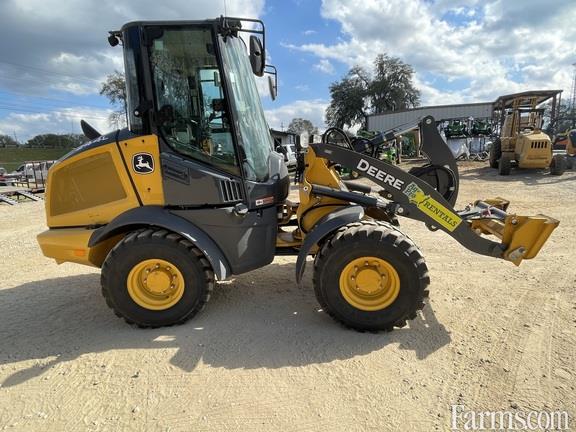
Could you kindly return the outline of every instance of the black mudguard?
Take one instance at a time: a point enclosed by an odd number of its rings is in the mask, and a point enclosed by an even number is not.
[[[364,216],[364,209],[360,206],[349,206],[331,213],[320,219],[310,232],[307,234],[303,244],[299,252],[296,265],[296,278],[298,284],[300,282],[305,269],[306,259],[312,247],[328,235],[344,225],[361,220]]]
[[[202,251],[206,258],[210,263],[215,274],[218,280],[223,280],[231,276],[231,268],[225,256],[213,240],[202,230],[187,220],[173,214],[162,207],[158,206],[144,206],[132,209],[118,216],[106,225],[99,228],[92,234],[88,245],[91,247],[115,235],[148,226],[153,226],[161,228],[177,233],[181,235],[193,243]]]

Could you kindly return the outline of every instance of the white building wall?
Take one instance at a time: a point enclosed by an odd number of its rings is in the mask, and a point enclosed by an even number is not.
[[[492,118],[492,102],[487,103],[466,104],[439,106],[421,107],[410,110],[394,112],[376,115],[368,116],[367,121],[368,130],[385,131],[404,124],[417,122],[421,118],[431,114],[437,121],[452,119],[459,119],[472,117],[476,119],[488,118]]]

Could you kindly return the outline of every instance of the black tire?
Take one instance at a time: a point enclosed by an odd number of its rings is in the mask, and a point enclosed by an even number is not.
[[[500,139],[495,139],[490,149],[489,156],[490,167],[495,169],[499,168],[498,163],[501,157],[501,144]]]
[[[563,175],[567,168],[567,161],[565,156],[560,154],[558,154],[553,156],[550,166],[550,174],[553,175],[558,176]]]
[[[505,176],[510,174],[511,170],[511,163],[510,159],[501,156],[499,161],[498,164],[498,173],[501,175]]]
[[[567,156],[566,159],[566,168],[571,170],[572,169],[574,168],[574,160],[572,156]]]
[[[214,274],[209,263],[200,251],[190,242],[179,235],[162,229],[143,229],[129,234],[113,248],[107,257],[102,267],[101,280],[102,292],[107,304],[115,313],[118,317],[122,317],[128,324],[135,324],[141,327],[157,327],[181,324],[191,318],[203,309],[210,297],[214,284]],[[128,276],[132,268],[141,262],[150,259],[161,259],[171,263],[180,271],[185,284],[182,296],[177,303],[165,310],[151,310],[141,306],[133,300],[128,291]]]
[[[396,228],[386,223],[371,221],[363,221],[346,225],[338,230],[329,240],[325,241],[315,260],[314,277],[314,288],[317,299],[324,311],[337,321],[358,331],[389,331],[396,327],[406,326],[406,321],[415,318],[418,310],[424,308],[424,300],[428,295],[427,288],[429,284],[428,270],[424,258],[413,242]],[[391,304],[379,310],[373,311],[363,310],[354,306],[345,299],[340,288],[340,276],[347,264],[360,257],[375,257],[387,261],[396,271],[399,277],[400,288],[397,296]]]

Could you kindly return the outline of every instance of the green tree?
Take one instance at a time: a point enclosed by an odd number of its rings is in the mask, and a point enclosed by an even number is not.
[[[416,89],[413,83],[413,79],[414,69],[409,65],[404,63],[398,58],[390,57],[385,54],[379,54],[374,61],[374,77],[369,87],[369,95],[371,102],[371,114],[379,114],[383,112],[390,111],[402,110],[418,106],[420,101],[420,91]]]
[[[376,57],[372,74],[360,66],[354,66],[341,81],[330,84],[331,101],[326,112],[326,121],[328,125],[341,128],[359,125],[364,128],[367,115],[410,108],[418,106],[420,101],[420,91],[413,85],[413,68],[399,59],[385,54],[381,54]]]
[[[15,139],[8,135],[0,135],[0,148],[9,147],[14,147],[18,145],[18,143]]]
[[[87,138],[81,134],[42,134],[32,137],[26,144],[26,146],[32,148],[73,148],[87,141]]]
[[[555,118],[552,118],[552,102],[549,102],[544,105],[543,124],[544,132],[551,136],[551,137],[556,134],[561,133],[576,127],[576,109],[571,108],[569,102],[562,100],[557,109],[557,114]]]
[[[100,90],[100,94],[103,95],[109,99],[110,104],[116,108],[109,116],[109,122],[111,126],[118,128],[122,125],[127,124],[127,97],[125,77],[124,74],[118,71],[114,71],[114,73],[107,75],[106,79],[102,84]]]
[[[292,133],[299,135],[303,133],[307,133],[309,135],[318,134],[318,128],[313,125],[311,121],[306,119],[300,118],[293,118],[287,128],[287,132]]]
[[[331,96],[331,101],[326,111],[326,122],[329,126],[341,128],[348,127],[359,123],[363,125],[367,114],[367,105],[366,100],[371,79],[367,71],[359,66],[354,66],[342,80],[331,84],[329,88]]]

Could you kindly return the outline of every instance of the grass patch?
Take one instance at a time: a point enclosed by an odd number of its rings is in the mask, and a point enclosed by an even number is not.
[[[26,161],[53,160],[58,159],[70,151],[70,149],[47,149],[25,148],[0,148],[0,167],[4,167],[8,172],[12,172]]]

